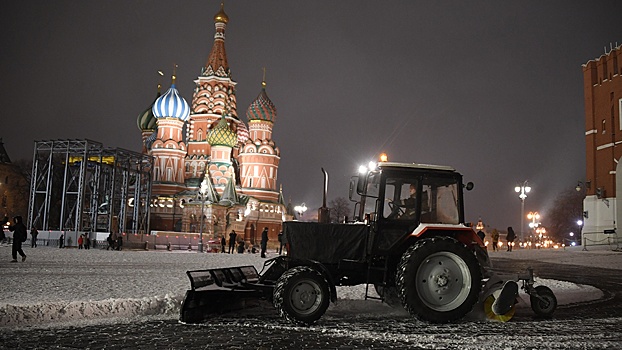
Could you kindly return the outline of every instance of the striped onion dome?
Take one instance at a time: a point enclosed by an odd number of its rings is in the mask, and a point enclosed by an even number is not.
[[[241,121],[238,121],[237,136],[237,138],[238,142],[243,144],[248,140],[250,135],[247,127],[245,123]]]
[[[184,121],[188,120],[190,113],[190,109],[188,103],[179,95],[178,91],[175,87],[175,77],[173,77],[173,82],[170,88],[163,95],[156,99],[152,110],[155,118],[176,118]]]
[[[232,131],[223,115],[220,120],[218,124],[208,132],[207,141],[211,146],[218,145],[226,146],[232,148],[236,145],[237,141],[237,135]]]
[[[156,129],[156,119],[153,113],[152,107],[155,103],[156,99],[162,95],[158,92],[155,100],[151,104],[151,105],[138,115],[137,124],[138,128],[142,131],[152,131]]]
[[[273,122],[275,122],[277,114],[276,108],[272,102],[268,97],[265,90],[266,83],[262,81],[262,89],[260,93],[257,98],[253,101],[247,110],[246,115],[249,121],[254,120],[263,120]]]

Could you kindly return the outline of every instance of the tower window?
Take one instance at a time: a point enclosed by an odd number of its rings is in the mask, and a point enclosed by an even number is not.
[[[602,134],[605,134],[606,132],[606,120],[603,119],[602,122]]]

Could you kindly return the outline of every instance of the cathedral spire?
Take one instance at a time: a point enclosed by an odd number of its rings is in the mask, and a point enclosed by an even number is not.
[[[228,65],[225,47],[225,30],[229,19],[224,10],[224,3],[221,3],[220,11],[215,15],[214,19],[216,31],[214,37],[214,42],[206,64],[202,72],[202,76],[207,76],[230,77],[230,69]]]

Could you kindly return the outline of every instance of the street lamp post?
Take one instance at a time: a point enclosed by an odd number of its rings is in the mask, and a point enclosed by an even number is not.
[[[204,177],[203,181],[201,182],[201,186],[199,191],[199,195],[201,200],[201,204],[200,225],[200,236],[198,246],[198,251],[199,253],[203,253],[204,249],[203,248],[203,232],[204,216],[204,212],[205,196],[207,189],[207,182],[206,184],[207,179]]]
[[[529,212],[527,216],[528,219],[532,221],[529,223],[529,227],[534,230],[538,230],[537,229],[540,225],[540,220],[539,222],[540,216],[541,215],[537,212]]]
[[[294,209],[299,215],[301,219],[307,209],[306,204],[304,202],[300,205],[298,205],[294,207]]]
[[[528,186],[528,181],[526,180],[521,184],[517,185],[515,188],[515,193],[519,193],[519,197],[521,201],[521,229],[520,233],[521,241],[524,241],[524,202],[527,195],[531,190],[531,187]]]

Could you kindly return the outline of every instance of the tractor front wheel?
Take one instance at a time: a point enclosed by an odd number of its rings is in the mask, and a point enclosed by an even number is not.
[[[467,248],[464,244],[451,237],[435,237],[420,240],[408,249],[403,255],[396,274],[396,283],[398,292],[403,305],[410,314],[421,320],[430,322],[439,323],[451,322],[460,319],[470,312],[477,301],[481,288],[481,270],[474,253]]]
[[[288,270],[279,278],[275,286],[273,294],[273,303],[280,315],[296,325],[310,325],[322,317],[329,305],[330,299],[329,285],[325,278],[319,271],[308,266],[299,266]]]

